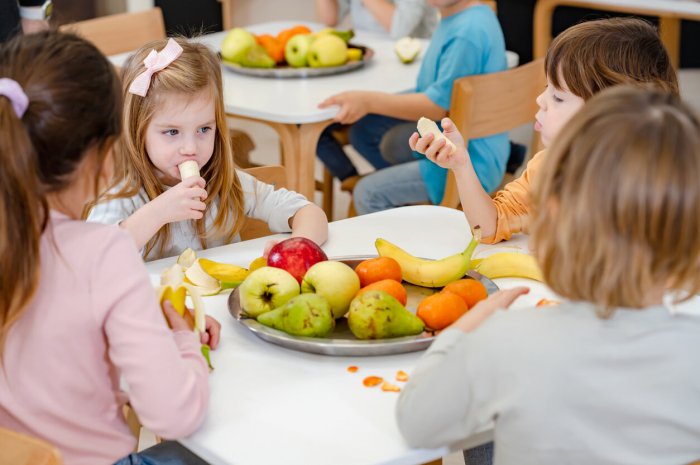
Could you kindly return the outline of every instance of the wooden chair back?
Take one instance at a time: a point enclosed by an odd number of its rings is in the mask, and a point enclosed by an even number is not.
[[[4,428],[0,428],[0,465],[62,465],[63,462],[59,451],[52,445],[42,440]]]
[[[268,165],[242,170],[265,183],[274,185],[276,189],[287,187],[287,181],[286,170],[283,166],[277,165]],[[248,240],[266,236],[272,234],[267,224],[263,221],[251,218],[246,218],[244,225],[240,232],[241,240]]]
[[[543,59],[539,59],[519,67],[496,73],[463,77],[454,82],[449,115],[466,140],[482,138],[509,131],[526,123],[533,122],[538,109],[536,99],[546,84]],[[440,205],[457,208],[460,203],[454,174],[449,172],[443,199]],[[533,132],[533,139],[529,153],[530,157],[539,147],[539,136]]]
[[[166,32],[161,8],[155,7],[146,11],[131,13],[116,14],[78,22],[67,24],[60,27],[60,31],[73,32],[91,42],[105,55],[112,55],[132,51],[151,41],[166,38]]]

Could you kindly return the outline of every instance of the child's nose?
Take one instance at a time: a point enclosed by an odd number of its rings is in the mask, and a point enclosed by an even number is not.
[[[545,108],[545,100],[544,96],[545,92],[540,93],[536,99],[536,102],[539,107],[544,110]]]
[[[180,148],[180,154],[185,155],[190,155],[195,154],[196,150],[196,146],[195,141],[191,138],[185,138]]]

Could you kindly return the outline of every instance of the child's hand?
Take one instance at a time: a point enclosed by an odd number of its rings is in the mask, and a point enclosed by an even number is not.
[[[368,93],[361,91],[349,91],[331,96],[319,104],[319,108],[325,108],[329,106],[336,105],[341,106],[333,121],[343,124],[351,124],[368,114],[368,105],[367,103]]]
[[[530,288],[524,287],[518,287],[510,289],[498,291],[486,299],[481,301],[450,326],[466,332],[470,332],[479,326],[498,309],[507,309],[519,296],[529,293]]]
[[[215,350],[218,346],[220,338],[221,324],[217,320],[207,314],[205,317],[205,331],[201,333],[201,343],[209,345],[212,350]]]
[[[442,168],[451,169],[459,168],[465,165],[468,157],[463,137],[450,118],[444,118],[441,122],[443,133],[448,139],[454,143],[457,148],[453,153],[449,153],[450,150],[445,141],[441,139],[436,141],[432,133],[422,137],[415,131],[409,139],[409,145],[411,149],[425,155],[430,160]]]
[[[155,198],[151,203],[158,207],[154,209],[161,218],[163,224],[186,220],[201,219],[206,206],[204,202],[208,195],[205,189],[205,180],[198,176],[193,176],[182,181]]]
[[[190,312],[186,310],[185,315],[190,315],[190,322],[183,316],[180,315],[174,308],[172,304],[169,300],[165,300],[162,305],[163,312],[171,329],[175,332],[180,331],[191,331],[193,326],[193,321]]]

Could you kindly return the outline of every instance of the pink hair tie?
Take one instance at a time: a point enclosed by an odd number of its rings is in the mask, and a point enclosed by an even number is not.
[[[0,95],[9,99],[14,110],[18,118],[22,118],[27,109],[29,104],[29,100],[19,83],[9,78],[0,78]]]
[[[143,63],[146,68],[144,72],[140,74],[134,79],[129,88],[129,93],[145,97],[150,86],[152,76],[157,72],[162,70],[172,63],[177,58],[181,55],[183,49],[174,39],[170,38],[164,48],[158,53],[154,48],[146,58]]]

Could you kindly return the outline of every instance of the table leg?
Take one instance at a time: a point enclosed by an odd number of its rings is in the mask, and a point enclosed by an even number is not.
[[[315,168],[317,143],[323,130],[332,123],[332,119],[312,123],[294,124],[281,123],[229,114],[230,117],[245,119],[265,124],[275,129],[280,138],[282,154],[282,163],[286,168],[289,189],[297,191],[313,202],[315,189]]]
[[[666,48],[673,66],[678,70],[680,63],[680,44],[681,22],[679,18],[673,17],[661,16],[659,24],[659,35]]]
[[[438,459],[433,461],[432,461],[428,463],[422,465],[441,465],[443,464],[443,460],[442,459]]]

